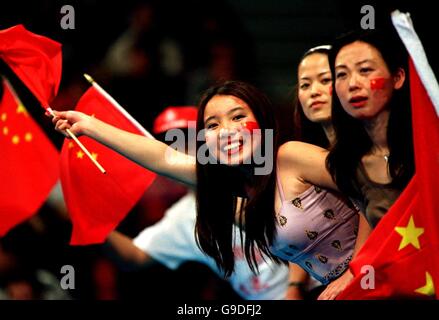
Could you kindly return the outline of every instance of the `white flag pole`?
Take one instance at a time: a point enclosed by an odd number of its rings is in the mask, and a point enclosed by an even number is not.
[[[426,91],[429,96],[438,116],[439,116],[439,86],[436,78],[428,62],[427,57],[420,40],[413,27],[413,24],[408,13],[402,13],[398,10],[396,10],[391,13],[392,22],[406,48],[411,57],[420,79],[424,86]]]
[[[70,129],[65,129],[68,134],[76,143],[80,148],[100,171],[105,175],[106,171],[102,166],[91,154],[88,150],[71,131]],[[17,103],[22,104],[17,94],[12,86],[7,79],[3,79],[8,87],[14,96],[14,100],[15,99]],[[55,115],[53,111],[50,106],[44,108],[54,117]]]
[[[112,105],[116,108],[145,136],[152,139],[155,139],[143,126],[124,109],[119,103],[100,86],[90,75],[86,74],[84,74],[84,76],[89,83],[93,85],[97,91],[103,95]]]

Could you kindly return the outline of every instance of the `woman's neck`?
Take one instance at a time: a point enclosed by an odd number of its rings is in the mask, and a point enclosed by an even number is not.
[[[250,181],[253,179],[254,173],[254,166],[251,164],[243,164],[239,166],[238,169],[242,174],[246,182]]]
[[[390,111],[388,110],[384,110],[374,118],[370,120],[364,121],[364,126],[367,133],[372,141],[373,145],[371,152],[375,154],[388,155],[389,151],[388,149],[387,132],[388,123]]]
[[[331,121],[325,121],[327,122],[322,122],[321,125],[329,142],[329,146],[333,146],[335,142],[335,131],[333,125]]]

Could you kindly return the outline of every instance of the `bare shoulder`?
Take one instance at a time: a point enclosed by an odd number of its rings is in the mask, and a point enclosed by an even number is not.
[[[322,159],[326,158],[328,151],[320,147],[307,143],[299,141],[288,141],[280,146],[278,153],[278,160],[280,165],[285,164],[296,164],[304,162],[316,157]]]
[[[335,184],[326,168],[326,159],[328,154],[328,150],[311,144],[297,141],[290,141],[283,144],[278,151],[277,163],[280,170],[296,177],[300,181],[328,188],[336,189]]]

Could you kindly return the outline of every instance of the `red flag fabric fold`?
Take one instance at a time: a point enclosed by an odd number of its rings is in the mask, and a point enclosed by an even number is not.
[[[29,31],[22,25],[18,25],[13,27],[0,31],[0,56],[38,99],[42,106],[46,108],[57,94],[61,78],[62,62],[62,57],[61,44],[44,36],[38,35]]]
[[[416,174],[406,189],[380,222],[356,257],[351,263],[351,269],[355,276],[354,280],[336,299],[394,299],[401,298],[430,299],[436,297],[439,291],[439,217],[438,213],[439,201],[437,194],[439,187],[439,118],[411,60],[410,61],[410,82],[413,122],[413,128]],[[373,284],[369,283],[372,278]]]
[[[59,155],[56,149],[40,128],[34,121],[6,83],[2,80],[3,92],[0,102],[0,149],[1,153],[0,160],[0,236],[3,236],[13,227],[35,214],[46,199],[59,177],[59,168],[58,163]]]
[[[71,245],[84,245],[102,243],[110,232],[116,227],[137,202],[153,181],[156,175],[101,144],[85,136],[79,138],[96,159],[101,162],[107,170],[107,174],[100,173],[71,140],[65,140],[61,154],[61,181],[66,203],[73,225]],[[76,110],[86,113],[121,129],[141,135],[140,131],[119,111],[92,86],[81,98],[77,105]]]

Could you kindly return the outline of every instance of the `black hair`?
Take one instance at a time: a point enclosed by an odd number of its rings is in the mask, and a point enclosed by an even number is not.
[[[312,144],[319,146],[323,148],[330,148],[330,142],[321,124],[312,122],[308,119],[304,113],[300,102],[298,97],[299,87],[299,83],[297,83],[294,88],[293,109],[293,131],[294,139]],[[323,54],[328,56],[330,50],[330,46],[319,46],[310,49],[304,53],[300,60],[299,65],[307,57],[313,54]]]
[[[197,207],[196,238],[201,249],[215,260],[218,266],[228,276],[234,271],[233,235],[232,231],[235,221],[235,212],[239,211],[239,227],[245,231],[245,239],[244,254],[252,272],[258,271],[257,256],[257,251],[277,262],[281,261],[277,257],[271,254],[269,248],[274,239],[276,221],[274,207],[276,165],[269,175],[254,175],[250,177],[237,167],[218,164],[200,164],[197,160]],[[197,133],[204,128],[204,115],[206,106],[213,97],[219,95],[229,95],[234,96],[246,102],[252,111],[261,129],[277,129],[271,103],[268,98],[253,86],[243,82],[235,81],[225,81],[213,86],[205,92],[200,101],[197,123]],[[273,150],[273,159],[276,160],[278,144],[275,136]],[[238,196],[245,198],[245,202],[238,209],[236,198]],[[197,151],[202,146],[203,142],[197,140]],[[250,195],[246,190],[246,186],[250,186],[252,190]],[[262,151],[266,142],[262,138]]]

